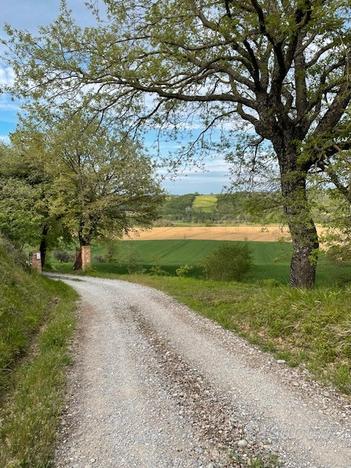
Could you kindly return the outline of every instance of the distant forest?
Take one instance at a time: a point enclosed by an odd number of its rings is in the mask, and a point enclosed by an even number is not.
[[[159,212],[159,220],[155,223],[163,226],[181,224],[237,224],[241,223],[256,224],[269,224],[274,223],[285,224],[285,220],[279,193],[257,192],[237,192],[235,193],[202,195],[198,193],[191,193],[183,195],[168,195],[165,200]],[[314,209],[317,222],[322,224],[328,222],[328,211],[330,212],[332,201],[327,192],[321,192],[317,194],[315,192],[311,198],[312,210],[314,206],[322,206],[326,208],[324,211],[319,208]]]

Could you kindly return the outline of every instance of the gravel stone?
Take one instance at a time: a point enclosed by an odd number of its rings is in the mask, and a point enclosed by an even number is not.
[[[248,444],[248,442],[244,439],[240,440],[238,442],[238,447],[243,448],[247,446]]]
[[[313,381],[305,369],[290,369],[235,335],[193,312],[157,290],[122,281],[83,277],[79,280],[70,276],[49,275],[61,278],[77,290],[82,298],[77,336],[72,351],[74,361],[69,378],[66,410],[63,415],[55,461],[57,467],[158,467],[202,467],[256,466],[258,459],[263,466],[282,466],[300,468],[349,468],[351,457],[351,400],[341,396],[332,388],[326,388]]]

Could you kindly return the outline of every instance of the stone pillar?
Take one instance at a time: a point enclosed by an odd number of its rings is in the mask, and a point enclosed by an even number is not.
[[[81,246],[81,252],[82,270],[84,271],[90,268],[91,266],[91,245]]]
[[[31,261],[32,269],[39,272],[40,273],[42,272],[41,257],[41,256],[40,252],[36,252],[32,254]]]

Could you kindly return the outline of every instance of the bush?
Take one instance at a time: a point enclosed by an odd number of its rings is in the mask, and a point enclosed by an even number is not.
[[[328,247],[326,251],[327,258],[332,262],[336,264],[341,264],[346,262],[350,262],[351,258],[351,252],[350,245],[346,244],[335,244],[328,246]]]
[[[115,240],[108,240],[105,242],[105,246],[106,252],[104,258],[105,258],[104,262],[111,263],[116,263],[120,255],[120,246],[119,241]]]
[[[97,255],[99,256],[95,256],[94,259],[97,263],[107,263],[107,259],[106,257],[102,255]]]
[[[179,266],[176,270],[176,275],[179,277],[185,277],[190,275],[193,269],[192,267],[186,264],[186,265]]]
[[[132,249],[131,248],[127,255],[126,262],[127,270],[129,274],[138,273],[140,273],[143,269],[141,263],[141,259],[139,254],[136,250]]]
[[[166,276],[169,274],[164,270],[162,269],[160,265],[152,265],[149,271],[150,274],[156,276]]]
[[[62,263],[67,263],[74,260],[73,255],[68,252],[64,251],[56,250],[55,252],[54,250],[54,255],[55,259]]]
[[[228,281],[229,280],[233,280],[240,281],[250,269],[252,265],[252,258],[250,250],[247,244],[228,243],[221,246],[206,257],[203,263],[203,265],[207,278],[211,279]]]

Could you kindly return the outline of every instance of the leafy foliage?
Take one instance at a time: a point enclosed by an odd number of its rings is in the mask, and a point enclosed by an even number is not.
[[[157,208],[163,197],[162,192],[155,178],[153,165],[149,159],[143,155],[139,146],[122,136],[118,139],[96,120],[78,113],[67,126],[67,120],[56,122],[52,115],[47,117],[46,127],[34,124],[32,119],[22,120],[22,127],[12,136],[12,144],[0,151],[0,229],[12,239],[24,244],[34,245],[42,241],[45,231],[45,242],[52,246],[57,245],[59,240],[75,239],[82,245],[90,244],[93,238],[106,238],[126,233],[136,225],[146,227],[157,217]]]
[[[182,277],[191,276],[191,273],[193,268],[190,266],[186,264],[178,267],[175,272],[178,277]]]
[[[206,274],[209,279],[222,280],[226,281],[233,280],[240,281],[252,266],[252,256],[248,244],[226,243],[221,246],[205,258],[203,264]]]
[[[73,260],[72,255],[72,254],[66,251],[60,250],[55,250],[53,253],[54,258],[60,262],[63,263],[68,262]]]

